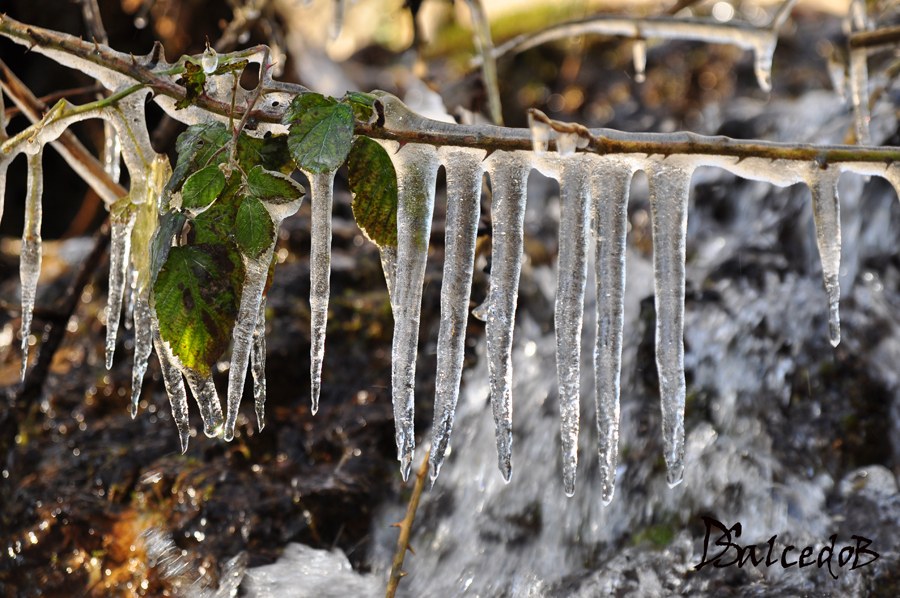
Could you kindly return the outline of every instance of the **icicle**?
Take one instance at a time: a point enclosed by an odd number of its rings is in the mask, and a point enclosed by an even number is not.
[[[653,161],[647,167],[651,207],[655,282],[656,328],[656,356],[660,385],[665,460],[667,464],[667,481],[671,488],[682,482],[684,466],[684,413],[686,392],[683,337],[687,211],[691,177],[694,167],[689,159],[671,157],[665,160]]]
[[[266,306],[266,297],[262,296],[253,339],[253,344],[251,354],[251,369],[254,381],[254,400],[259,432],[265,427],[265,410],[266,388],[265,368],[266,362],[266,320],[265,316]]]
[[[129,210],[121,216],[115,215],[111,217],[111,230],[109,278],[109,288],[107,310],[107,324],[105,352],[106,358],[106,368],[111,369],[113,362],[117,335],[122,309],[122,303],[127,281],[127,272],[131,250],[131,237],[136,219],[136,212]]]
[[[580,364],[585,285],[587,272],[587,247],[588,207],[591,193],[590,184],[590,158],[583,156],[562,162],[560,178],[561,208],[559,243],[558,285],[556,298],[555,319],[557,346],[558,395],[561,420],[561,437],[564,477],[564,488],[567,496],[574,495],[578,455],[578,438],[580,423]]]
[[[133,419],[137,414],[143,379],[147,369],[148,361],[152,348],[153,335],[152,330],[152,317],[149,302],[149,287],[135,291],[134,314],[135,344],[132,374],[132,391],[130,412]]]
[[[115,128],[111,122],[104,120],[104,135],[105,141],[103,159],[104,169],[113,181],[119,182],[121,177],[121,158],[122,146],[117,134]]]
[[[575,133],[564,133],[556,132],[555,135],[558,153],[561,157],[566,157],[574,155],[577,146],[579,145],[580,139],[579,135]]]
[[[391,156],[397,174],[398,188],[398,208],[397,213],[398,245],[392,304],[394,312],[394,331],[392,349],[392,389],[398,458],[401,463],[401,473],[404,480],[408,479],[415,443],[413,426],[415,374],[422,292],[431,227],[437,171],[440,165],[435,148],[429,145],[408,144]]]
[[[233,440],[236,421],[241,400],[260,309],[263,293],[274,251],[274,243],[255,260],[242,255],[245,271],[245,276],[239,308],[233,333],[233,344],[228,386],[227,411],[223,437],[227,441]],[[273,221],[274,229],[278,230],[283,219],[296,213],[302,201],[302,195],[299,199],[285,203],[262,201]]]
[[[527,117],[529,129],[531,133],[534,153],[540,155],[547,151],[549,147],[549,142],[552,134],[552,130],[550,126],[542,122],[535,120],[529,112]]]
[[[524,152],[496,152],[490,157],[489,166],[493,196],[491,209],[493,226],[492,239],[492,263],[490,301],[486,330],[492,408],[495,424],[499,468],[505,481],[509,481],[511,474],[512,414],[512,368],[511,357],[513,330],[523,249],[524,221],[528,177],[531,169],[529,154]]]
[[[218,436],[222,432],[223,418],[220,401],[211,374],[204,377],[191,368],[181,367],[192,393],[200,409],[201,416],[204,423],[204,434],[211,438]]]
[[[8,167],[11,161],[0,161],[0,219],[1,221],[4,211],[4,206]],[[0,95],[2,95],[1,91]]]
[[[490,305],[490,292],[488,292],[488,297],[479,305],[474,308],[471,313],[477,319],[484,322],[487,322],[488,316],[488,312]]]
[[[447,174],[447,208],[445,234],[445,257],[441,295],[441,319],[437,347],[437,366],[432,447],[430,455],[431,479],[437,478],[448,446],[458,400],[465,348],[465,341],[468,311],[475,257],[475,250],[480,212],[484,151],[446,147],[439,149]]]
[[[156,325],[154,324],[153,338],[163,377],[166,390],[170,403],[174,420],[179,433],[182,455],[186,452],[190,435],[190,430],[187,399],[181,372],[168,344],[162,340]]]
[[[870,115],[869,110],[868,75],[867,66],[867,48],[859,48],[850,51],[850,75],[851,99],[854,110],[855,128],[858,145],[871,145],[869,126]]]
[[[626,238],[627,230],[627,206],[633,169],[617,160],[599,157],[594,158],[592,216],[595,244],[595,271],[597,294],[596,336],[594,355],[597,418],[602,496],[603,503],[608,505],[614,496],[617,461],[620,409],[619,405],[621,360],[623,336]]]
[[[34,142],[26,142],[28,150],[28,175],[25,220],[20,255],[21,304],[22,309],[21,320],[22,353],[21,378],[24,381],[28,357],[28,341],[31,329],[33,311],[35,303],[36,289],[40,273],[42,256],[41,222],[42,216],[43,170],[42,159],[43,147]]]
[[[393,313],[394,305],[394,293],[393,295],[394,282],[396,279],[397,255],[397,248],[389,246],[380,246],[379,249],[381,263],[389,296]]]
[[[330,262],[331,258],[333,187],[336,170],[320,174],[307,173],[311,186],[311,231],[310,276],[311,340],[310,354],[311,398],[312,404],[311,411],[314,416],[318,410],[319,402],[330,289]]]
[[[815,165],[810,167],[807,181],[811,191],[818,249],[822,263],[824,282],[829,304],[829,331],[831,344],[836,347],[841,341],[839,311],[840,289],[839,283],[841,248],[840,207],[837,188],[840,171],[837,167],[824,170]]]
[[[642,84],[645,80],[646,56],[646,41],[642,39],[636,39],[633,43],[632,47],[635,76],[635,81]]]

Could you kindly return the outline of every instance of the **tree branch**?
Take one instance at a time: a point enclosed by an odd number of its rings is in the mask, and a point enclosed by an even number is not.
[[[420,469],[417,473],[415,483],[406,514],[402,522],[394,525],[400,528],[400,534],[386,592],[386,598],[393,598],[395,594],[401,578],[407,574],[402,571],[406,551],[414,552],[409,543],[411,534],[411,530],[422,492],[424,488],[429,461],[429,450],[425,455]]]

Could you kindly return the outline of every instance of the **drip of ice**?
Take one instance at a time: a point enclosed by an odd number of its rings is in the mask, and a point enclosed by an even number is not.
[[[245,276],[238,313],[233,332],[233,344],[228,386],[227,411],[223,437],[227,441],[233,440],[236,421],[243,392],[246,374],[249,364],[261,303],[271,261],[273,257],[275,242],[256,259],[242,255],[245,272]],[[289,202],[271,201],[262,201],[267,209],[277,231],[283,219],[297,212],[302,201],[302,197]]]
[[[642,84],[645,80],[646,56],[646,41],[642,39],[638,39],[633,42],[632,48],[635,76],[635,81]]]
[[[169,346],[160,336],[157,323],[154,321],[153,339],[160,365],[166,391],[170,402],[173,418],[179,433],[182,455],[186,452],[190,435],[190,429],[187,398],[181,370],[176,359]]]
[[[202,55],[201,60],[201,66],[205,74],[209,75],[215,72],[217,68],[219,60],[217,52],[207,42],[206,49]]]
[[[122,309],[122,303],[127,283],[127,274],[131,253],[131,237],[137,216],[133,210],[129,210],[122,216],[111,216],[111,230],[109,276],[109,288],[107,310],[107,325],[105,350],[106,368],[111,369],[113,362],[117,335]]]
[[[104,121],[104,131],[105,139],[103,161],[105,170],[115,182],[119,182],[121,175],[121,159],[122,145],[116,133],[115,128],[109,121]]]
[[[560,156],[567,157],[575,154],[576,148],[579,144],[580,139],[578,134],[574,133],[567,133],[555,132],[555,135],[557,147]]]
[[[625,276],[625,257],[627,226],[627,206],[633,169],[624,159],[594,157],[592,215],[595,248],[596,308],[596,336],[594,354],[597,420],[599,443],[600,480],[603,504],[608,505],[614,496],[618,447],[620,412],[620,378],[623,337]]]
[[[204,377],[191,368],[181,367],[192,393],[200,409],[201,417],[204,423],[204,434],[210,438],[218,436],[222,430],[223,418],[220,401],[211,374]]]
[[[492,191],[492,267],[488,314],[486,327],[492,407],[496,430],[498,465],[504,480],[509,481],[511,474],[512,416],[512,363],[511,358],[513,330],[524,241],[524,218],[527,195],[527,181],[531,168],[529,152],[494,152],[488,162]]]
[[[555,312],[555,323],[557,339],[557,363],[559,404],[561,423],[562,456],[565,492],[568,497],[574,495],[578,453],[578,438],[580,423],[580,374],[581,340],[587,267],[587,247],[588,211],[591,193],[590,166],[592,161],[586,155],[563,161],[560,176],[560,195],[561,212],[559,234],[559,248],[558,281]]]
[[[266,379],[265,375],[266,355],[266,297],[262,296],[259,311],[253,337],[253,344],[251,354],[251,369],[254,381],[254,402],[259,431],[262,431],[265,426]]]
[[[488,316],[488,310],[490,306],[490,297],[488,292],[488,297],[479,305],[474,308],[471,313],[477,319],[483,322],[487,322]]]
[[[130,412],[133,419],[137,414],[143,379],[147,369],[149,356],[152,350],[152,341],[153,337],[152,326],[152,316],[149,303],[150,288],[148,286],[135,291],[134,312],[135,347],[132,374],[132,388]]]
[[[438,150],[447,174],[447,208],[445,232],[445,257],[441,295],[441,318],[437,347],[437,366],[432,447],[430,455],[431,480],[437,478],[448,446],[458,399],[465,351],[465,339],[479,219],[485,150],[443,147]]]
[[[307,173],[311,187],[311,230],[310,275],[311,341],[310,354],[311,398],[312,404],[311,411],[314,415],[318,410],[321,387],[321,377],[324,355],[330,286],[333,190],[334,178],[336,169],[320,174]]]
[[[841,248],[840,207],[837,188],[840,172],[838,168],[821,169],[816,165],[811,165],[807,181],[811,191],[818,249],[822,263],[824,282],[829,304],[829,331],[831,344],[836,347],[841,341],[839,311],[840,289],[839,283]]]
[[[398,454],[403,480],[408,478],[414,451],[415,440],[413,427],[415,374],[421,305],[421,300],[431,227],[437,171],[440,163],[436,149],[431,145],[408,144],[390,156],[397,174],[398,188],[397,235],[398,241],[396,267],[392,295],[392,305],[394,313],[394,331],[392,349],[392,393]]]
[[[36,151],[28,154],[28,175],[25,220],[20,254],[21,310],[22,365],[20,374],[23,381],[27,367],[29,340],[37,285],[40,274],[42,255],[41,225],[42,217],[43,171],[42,157],[43,146],[33,143]]]
[[[550,126],[533,118],[533,116],[529,113],[527,118],[528,122],[528,126],[531,134],[533,146],[533,150],[535,154],[540,155],[547,151],[549,147],[549,142],[552,134],[552,130]]]
[[[871,145],[871,139],[869,129],[869,122],[870,118],[869,109],[868,75],[867,62],[867,48],[862,48],[850,50],[850,77],[851,99],[854,110],[856,136],[858,145]]]
[[[665,461],[667,465],[667,482],[671,488],[682,482],[684,469],[684,415],[686,392],[683,339],[687,213],[691,177],[695,166],[689,157],[679,157],[650,161],[645,167],[648,177],[651,208],[655,286],[656,328],[656,359],[659,376]]]
[[[393,291],[396,278],[397,258],[397,248],[389,246],[379,246],[380,259],[391,304],[393,313],[394,303],[394,296]]]
[[[11,161],[11,160],[7,161],[0,161],[0,220],[2,220],[4,209],[5,196],[7,175],[8,167]],[[1,91],[0,95],[2,95]]]

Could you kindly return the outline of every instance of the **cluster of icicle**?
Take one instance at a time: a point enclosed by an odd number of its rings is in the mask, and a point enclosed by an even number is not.
[[[510,478],[512,433],[511,354],[518,285],[523,254],[523,225],[529,172],[534,169],[559,181],[561,192],[560,242],[556,307],[557,362],[565,491],[571,496],[575,487],[580,405],[580,352],[589,245],[592,237],[598,302],[594,357],[603,500],[607,504],[613,497],[617,457],[627,214],[630,180],[637,170],[646,172],[649,182],[654,252],[657,362],[659,375],[667,480],[674,487],[683,477],[685,383],[683,337],[687,211],[692,173],[699,166],[718,166],[742,177],[783,186],[804,182],[811,189],[818,247],[822,260],[831,344],[840,343],[839,309],[840,221],[837,181],[843,171],[882,176],[900,187],[900,167],[870,162],[835,162],[823,167],[819,162],[707,155],[596,154],[576,151],[590,140],[575,133],[561,133],[544,124],[531,120],[532,151],[495,151],[485,159],[485,150],[384,142],[398,175],[398,248],[382,248],[382,259],[394,314],[392,381],[398,455],[404,477],[408,474],[414,451],[413,413],[415,369],[423,282],[438,168],[445,166],[447,183],[447,209],[444,275],[442,288],[431,468],[432,479],[437,476],[447,449],[459,392],[483,174],[488,173],[491,182],[492,260],[490,290],[485,312],[491,400],[495,421],[499,468],[505,480]],[[386,127],[413,129],[447,126],[421,119],[392,97],[384,95]],[[590,133],[616,139],[649,139],[684,142],[689,134],[631,135],[601,129]],[[551,140],[558,151],[549,153]]]

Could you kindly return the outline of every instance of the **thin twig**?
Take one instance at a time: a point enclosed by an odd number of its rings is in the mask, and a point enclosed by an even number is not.
[[[56,102],[60,99],[77,97],[83,95],[87,95],[96,93],[104,89],[100,84],[93,85],[63,90],[56,92],[37,98],[37,101],[45,105]],[[22,112],[16,105],[5,110],[5,116],[8,121]]]
[[[429,461],[429,450],[425,455],[421,466],[417,474],[415,483],[406,514],[402,522],[394,525],[400,528],[400,534],[385,596],[389,598],[394,598],[400,579],[406,575],[402,570],[405,554],[407,550],[414,553],[409,543],[413,524],[420,499],[425,483]]]
[[[852,34],[848,40],[848,44],[851,49],[862,48],[868,48],[872,49],[884,46],[893,46],[900,42],[900,26],[894,26],[881,28],[873,31],[863,31]]]

